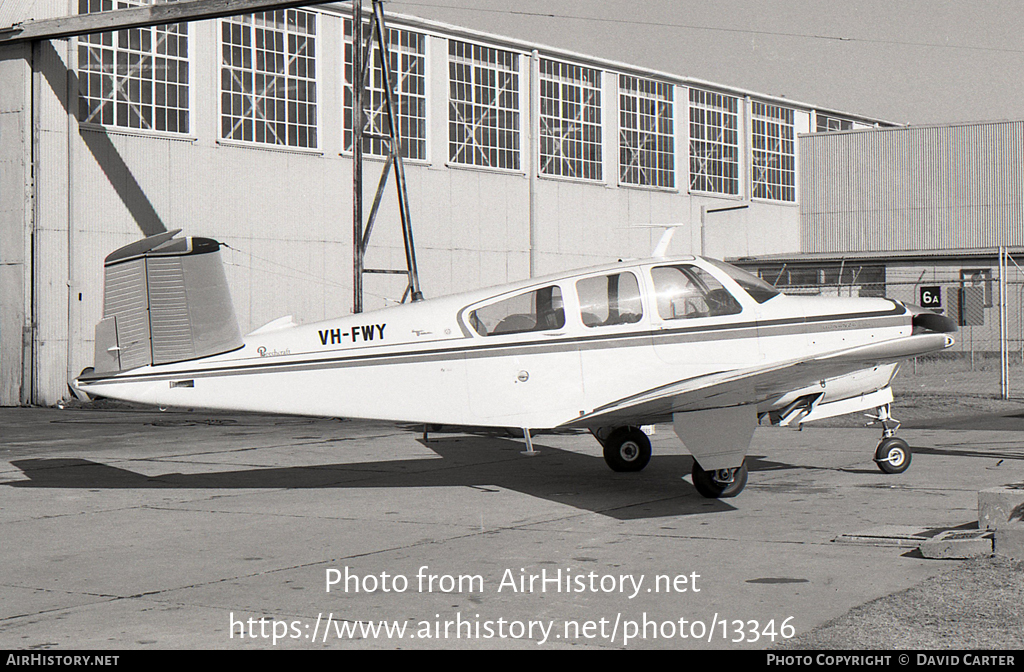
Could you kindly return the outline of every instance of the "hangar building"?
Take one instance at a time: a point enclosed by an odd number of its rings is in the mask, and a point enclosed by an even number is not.
[[[1004,349],[1013,365],[1024,360],[1024,121],[998,121],[851,130],[799,137],[799,175],[800,245],[792,252],[731,259],[789,293],[887,296],[942,311],[960,321],[961,331],[953,350],[942,355],[961,358],[964,371],[945,367],[945,380],[928,384],[945,390],[993,394],[1000,392],[998,367],[991,364]],[[1021,367],[1015,367],[1003,375],[1013,374],[1016,394],[1024,390]],[[1007,254],[1000,293],[999,248]]]
[[[348,313],[352,308],[352,170],[350,5],[339,3],[59,40],[0,45],[0,402],[52,404],[67,395],[67,382],[93,361],[94,327],[102,312],[102,261],[109,252],[143,236],[173,229],[221,241],[234,306],[243,332],[287,314],[304,323]],[[389,38],[398,76],[404,152],[421,284],[426,298],[618,258],[648,256],[661,233],[649,224],[681,224],[671,251],[732,258],[801,252],[807,239],[808,213],[801,195],[820,144],[797,149],[817,132],[889,126],[885,121],[406,16],[389,15]],[[149,4],[144,0],[36,0],[0,6],[0,24]],[[385,201],[366,263],[379,268],[405,267],[394,198]],[[381,275],[366,280],[366,310],[399,300],[405,279]],[[380,73],[374,72],[369,126],[379,123]],[[383,153],[372,136],[363,145],[368,157]],[[372,200],[375,181],[369,165],[365,199]]]

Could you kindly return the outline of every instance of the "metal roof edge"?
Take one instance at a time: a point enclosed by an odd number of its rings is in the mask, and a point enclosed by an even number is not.
[[[827,131],[798,134],[798,137],[817,136],[828,136],[865,133],[884,131],[897,131],[920,130],[954,128],[961,127],[973,127],[1015,124],[1023,124],[1024,120],[1018,119],[1004,119],[1002,120],[964,121],[954,122],[947,122],[928,124],[904,124],[889,126],[883,126],[861,129],[853,129],[838,131]]]
[[[980,247],[936,250],[927,250],[844,252],[785,253],[765,255],[730,257],[725,260],[730,263],[741,266],[747,264],[787,263],[794,264],[809,264],[826,262],[873,261],[881,262],[888,261],[914,261],[925,260],[929,261],[944,260],[954,261],[960,259],[998,258],[999,247]],[[1011,256],[1019,255],[1024,256],[1024,246],[1009,246],[1005,248]]]

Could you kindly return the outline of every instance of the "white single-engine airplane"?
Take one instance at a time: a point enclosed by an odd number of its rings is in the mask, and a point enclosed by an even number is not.
[[[531,432],[563,428],[588,429],[603,446],[605,461],[615,471],[639,471],[649,462],[652,445],[640,426],[669,421],[694,458],[692,481],[701,494],[711,498],[736,496],[747,482],[745,459],[757,423],[791,425],[873,408],[884,429],[874,459],[883,472],[902,473],[912,458],[889,413],[892,381],[900,360],[950,347],[955,324],[946,317],[888,299],[787,296],[749,273],[719,261],[693,256],[621,262],[301,326],[284,317],[242,337],[237,326],[216,240],[177,237],[174,230],[127,245],[105,258],[104,317],[96,328],[95,366],[75,380],[76,389],[87,394],[155,405],[388,420],[442,425],[520,428],[532,453]]]

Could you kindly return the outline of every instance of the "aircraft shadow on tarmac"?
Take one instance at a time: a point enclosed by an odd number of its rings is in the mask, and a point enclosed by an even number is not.
[[[983,413],[968,415],[957,415],[934,418],[911,420],[902,424],[903,429],[926,429],[969,430],[1024,431],[1024,413]]]
[[[472,487],[484,495],[501,488],[623,520],[641,519],[736,510],[725,500],[705,499],[682,476],[691,472],[692,458],[686,455],[655,456],[644,471],[637,473],[616,473],[609,470],[601,457],[580,454],[534,443],[540,455],[531,458],[520,455],[524,447],[521,441],[494,437],[462,436],[430,439],[425,445],[439,457],[301,466],[244,469],[194,474],[170,473],[152,476],[81,458],[20,459],[11,461],[29,480],[9,481],[2,486],[30,488],[135,489],[252,489]],[[788,466],[751,455],[747,459],[750,472],[783,469]]]

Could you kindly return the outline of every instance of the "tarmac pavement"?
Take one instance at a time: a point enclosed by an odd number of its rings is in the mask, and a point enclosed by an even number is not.
[[[737,499],[707,500],[688,482],[692,460],[669,426],[656,428],[653,460],[642,473],[626,474],[609,471],[590,434],[536,436],[537,457],[523,456],[523,440],[485,433],[432,434],[424,444],[421,428],[332,419],[148,410],[3,408],[0,414],[0,649],[269,648],[761,648],[802,633],[871,600],[907,588],[955,566],[955,561],[927,560],[911,548],[834,542],[838,536],[886,526],[912,526],[937,531],[976,523],[978,490],[1024,480],[1024,422],[992,428],[916,428],[899,432],[915,449],[912,466],[903,475],[883,475],[872,462],[878,428],[759,428],[754,434],[747,487]],[[382,623],[393,629],[391,636],[362,629]]]

